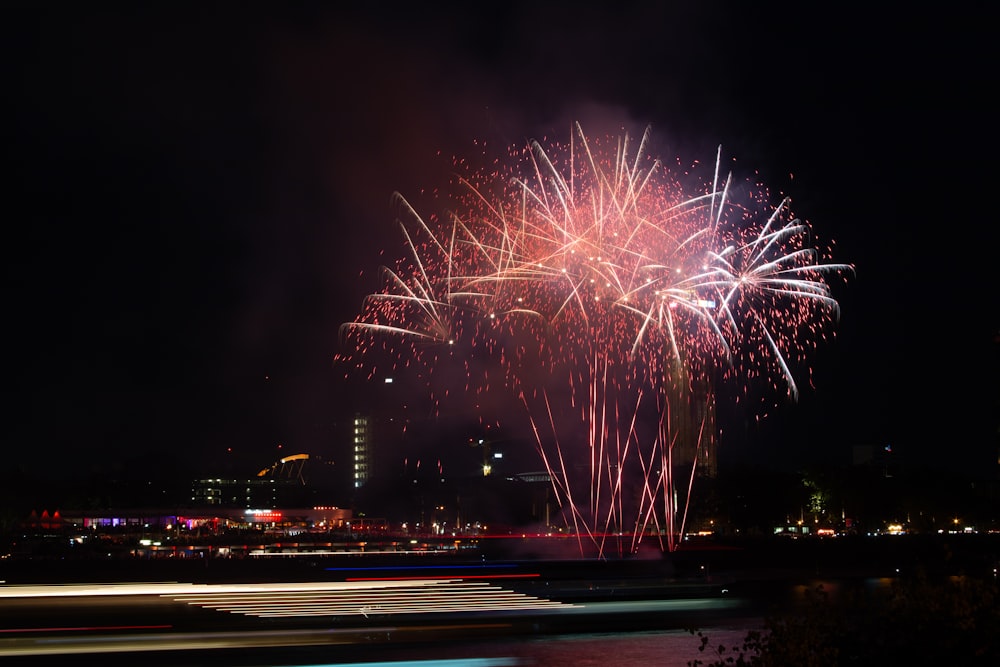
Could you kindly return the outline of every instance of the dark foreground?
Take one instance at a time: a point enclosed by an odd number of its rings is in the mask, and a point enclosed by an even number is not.
[[[617,560],[546,558],[545,544],[517,545],[519,555],[532,546],[530,557],[504,558],[515,550],[464,554],[304,556],[267,559],[159,559],[7,560],[0,563],[0,654],[5,663],[45,664],[57,657],[100,655],[102,664],[133,664],[139,655],[147,664],[290,664],[370,662],[378,657],[422,655],[428,648],[536,637],[719,628],[753,627],[769,614],[789,611],[802,602],[803,592],[824,584],[832,592],[875,586],[919,572],[934,577],[996,577],[999,536],[948,536],[688,544],[678,553]]]

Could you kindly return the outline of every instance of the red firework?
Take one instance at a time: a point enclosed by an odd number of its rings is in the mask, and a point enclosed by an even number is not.
[[[645,536],[655,535],[663,549],[675,549],[683,532],[696,466],[711,459],[716,440],[715,403],[718,384],[736,382],[746,389],[764,380],[794,399],[798,392],[792,369],[804,361],[839,313],[827,279],[851,270],[850,265],[827,263],[822,252],[811,246],[811,228],[791,214],[786,199],[772,206],[767,191],[748,184],[735,189],[730,176],[720,179],[718,155],[713,176],[695,193],[686,192],[680,178],[647,153],[648,130],[634,149],[627,135],[595,142],[578,127],[568,144],[530,144],[488,170],[464,173],[445,213],[426,220],[399,196],[400,224],[407,252],[394,268],[386,268],[383,289],[367,298],[361,314],[341,330],[351,352],[343,357],[363,367],[378,345],[397,363],[421,363],[431,379],[435,370],[457,364],[463,371],[467,391],[488,392],[496,374],[525,407],[538,453],[549,475],[565,521],[577,536],[582,550],[634,552]]]

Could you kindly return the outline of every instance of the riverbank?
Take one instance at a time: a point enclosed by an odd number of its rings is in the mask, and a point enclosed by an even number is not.
[[[981,578],[996,577],[1000,561],[1000,534],[959,534],[797,539],[773,538],[728,540],[712,539],[687,541],[673,553],[650,552],[621,558],[581,558],[565,548],[565,543],[539,538],[514,538],[481,542],[473,548],[399,553],[386,552],[293,550],[252,557],[223,556],[224,550],[178,552],[177,556],[144,557],[121,552],[89,553],[85,558],[56,553],[39,557],[10,557],[0,560],[0,580],[9,583],[72,583],[130,581],[250,582],[328,580],[356,576],[426,576],[469,575],[472,570],[486,578],[534,570],[540,580],[554,582],[576,580],[693,583],[784,580],[805,577],[822,578],[910,576],[919,572],[933,577],[966,575]]]

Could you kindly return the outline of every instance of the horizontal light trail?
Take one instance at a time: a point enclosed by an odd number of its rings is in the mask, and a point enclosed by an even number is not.
[[[573,605],[517,593],[483,581],[469,581],[460,578],[451,578],[299,583],[289,584],[193,584],[169,583],[141,584],[17,586],[0,587],[0,599],[105,598],[112,596],[155,596],[216,611],[259,617],[359,616],[397,614],[548,610],[565,608]]]
[[[458,575],[448,576],[447,579],[459,579],[463,580],[484,579],[502,579],[500,578],[513,579],[536,578],[541,577],[540,573],[525,573],[523,574],[505,574],[483,575]],[[414,577],[402,576],[400,577],[355,577],[347,578],[346,581],[352,582],[375,581],[399,581],[422,580],[428,577]]]
[[[258,584],[200,584],[169,582],[143,583],[73,584],[61,585],[20,585],[0,586],[0,599],[11,598],[84,597],[91,596],[173,595],[193,594],[209,591],[213,593],[242,593],[266,591],[285,592],[298,591],[370,589],[420,585],[433,585],[438,582],[432,578],[412,581],[346,582],[266,583]]]
[[[374,586],[369,589],[350,589],[339,587],[292,592],[288,591],[264,590],[249,592],[207,591],[185,594],[166,594],[176,601],[224,612],[261,617],[367,616],[371,615],[548,610],[574,606],[563,603],[521,594],[482,582],[470,582],[459,580],[427,580],[416,582],[391,582],[402,586]],[[384,584],[390,582],[368,582],[374,584]]]
[[[385,566],[359,567],[330,567],[324,568],[325,571],[336,572],[399,571],[412,571],[435,570],[463,570],[467,569],[484,570],[517,568],[519,566],[514,563],[502,563],[504,564],[476,565],[407,565]]]
[[[441,632],[489,632],[506,630],[511,626],[506,623],[470,623],[466,624],[428,625],[409,627],[386,626],[345,629],[260,631],[172,633],[79,636],[71,637],[20,638],[0,643],[0,657],[84,654],[105,654],[134,652],[244,648],[287,647],[371,643],[373,636],[383,636],[388,640],[393,637],[418,637]]]

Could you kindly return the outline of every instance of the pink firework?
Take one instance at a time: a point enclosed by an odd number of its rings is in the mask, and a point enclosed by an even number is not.
[[[467,392],[487,392],[499,377],[525,407],[537,450],[549,476],[565,525],[576,534],[582,551],[633,553],[644,539],[653,535],[663,549],[675,549],[683,532],[696,466],[714,461],[716,389],[723,383],[756,386],[763,380],[794,400],[798,393],[793,371],[824,336],[839,312],[827,279],[851,270],[849,265],[828,263],[812,243],[810,226],[791,215],[787,200],[771,205],[766,190],[747,184],[735,189],[730,177],[720,177],[719,161],[697,194],[685,191],[680,178],[647,153],[648,129],[636,147],[627,135],[598,141],[587,138],[578,125],[568,145],[531,143],[491,170],[463,173],[447,212],[426,221],[400,196],[400,222],[407,253],[393,269],[386,269],[383,290],[368,297],[361,315],[341,330],[359,367],[378,345],[388,351],[396,363],[421,363],[430,377],[445,366],[460,366]]]

